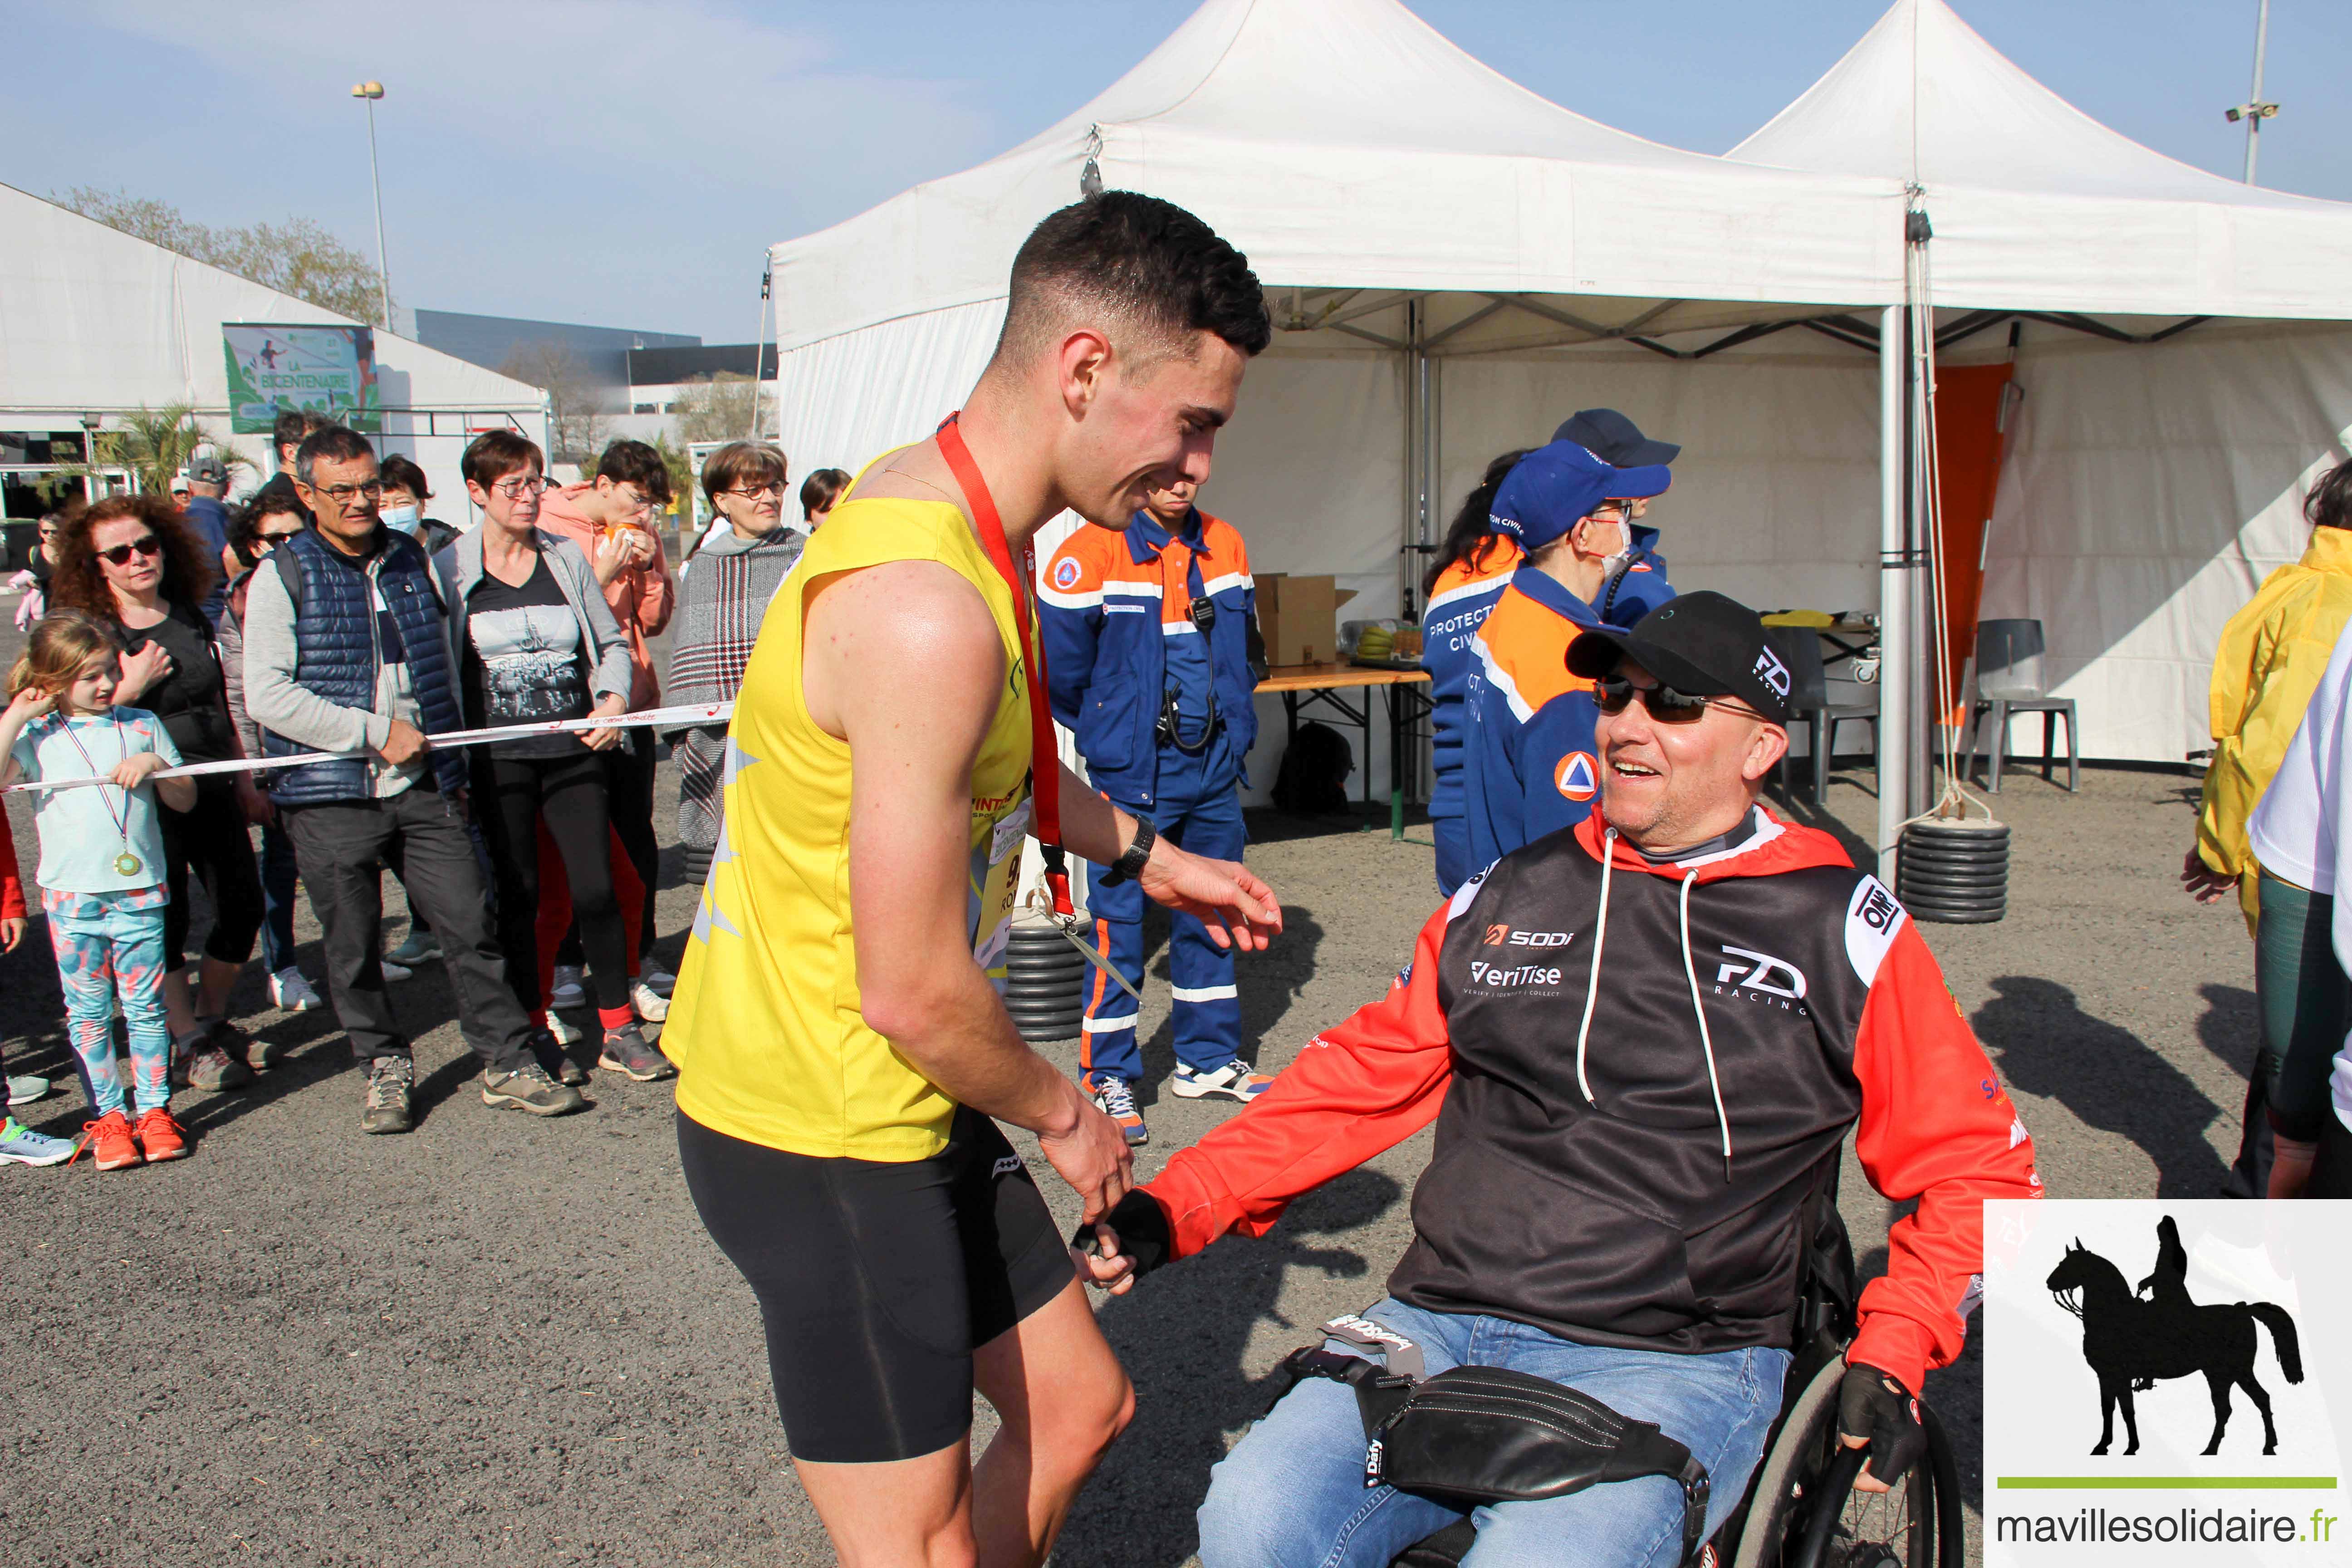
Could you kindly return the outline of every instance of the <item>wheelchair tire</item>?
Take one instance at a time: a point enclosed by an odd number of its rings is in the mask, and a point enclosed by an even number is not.
[[[1882,1563],[1906,1568],[1937,1568],[1939,1469],[1932,1453],[1886,1494],[1854,1493],[1851,1485],[1860,1467],[1859,1450],[1842,1450],[1835,1434],[1844,1361],[1836,1358],[1823,1366],[1795,1402],[1754,1479],[1731,1568],[1822,1568],[1828,1564]],[[1837,1513],[1823,1515],[1824,1504],[1834,1505]]]

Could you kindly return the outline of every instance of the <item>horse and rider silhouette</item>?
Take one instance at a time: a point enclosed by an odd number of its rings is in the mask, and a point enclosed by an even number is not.
[[[2103,1417],[2102,1436],[2091,1454],[2107,1455],[2112,1442],[2116,1408],[2121,1406],[2129,1438],[2126,1456],[2140,1450],[2133,1394],[2154,1386],[2155,1381],[2201,1373],[2209,1384],[2215,1421],[2203,1455],[2217,1454],[2231,1415],[2230,1387],[2241,1386],[2263,1415],[2265,1455],[2276,1454],[2277,1437],[2268,1394],[2254,1376],[2259,1322],[2269,1329],[2287,1382],[2297,1384],[2304,1377],[2295,1324],[2287,1310],[2269,1302],[2200,1306],[2185,1289],[2188,1258],[2173,1217],[2159,1219],[2157,1267],[2139,1286],[2147,1300],[2127,1286],[2121,1269],[2075,1239],[2045,1282],[2059,1306],[2082,1321],[2084,1357],[2098,1378]]]

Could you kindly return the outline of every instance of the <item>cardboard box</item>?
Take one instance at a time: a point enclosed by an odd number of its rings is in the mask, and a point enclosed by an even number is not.
[[[1335,662],[1339,658],[1337,609],[1356,596],[1355,590],[1338,590],[1333,575],[1255,574],[1256,610],[1269,665],[1276,667]]]

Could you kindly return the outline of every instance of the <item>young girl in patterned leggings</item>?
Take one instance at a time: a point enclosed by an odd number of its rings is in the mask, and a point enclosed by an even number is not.
[[[150,774],[181,762],[175,746],[152,713],[113,705],[121,647],[114,627],[79,612],[60,611],[39,621],[7,681],[11,701],[0,717],[1,784],[103,777],[108,784],[40,792],[35,812],[41,849],[37,876],[68,1007],[69,1035],[88,1082],[93,1114],[81,1137],[101,1171],[184,1157],[188,1151],[184,1133],[168,1110],[170,1037],[162,993],[166,894],[163,846],[154,797],[181,811],[194,805],[194,779],[150,780]],[[136,1124],[129,1116],[111,1041],[111,1005],[118,997],[127,1025],[135,1079]]]

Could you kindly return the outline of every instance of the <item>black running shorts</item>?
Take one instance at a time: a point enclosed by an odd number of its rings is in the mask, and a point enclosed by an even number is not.
[[[678,1114],[680,1159],[692,1198],[709,1234],[751,1284],[761,1310],[777,1404],[793,1457],[811,1462],[861,1463],[913,1458],[965,1438],[971,1421],[972,1352],[1054,1300],[1075,1278],[1067,1249],[1034,1181],[1001,1131],[985,1116],[960,1108],[945,1152],[924,1161],[892,1163],[799,1155],[724,1135]]]

